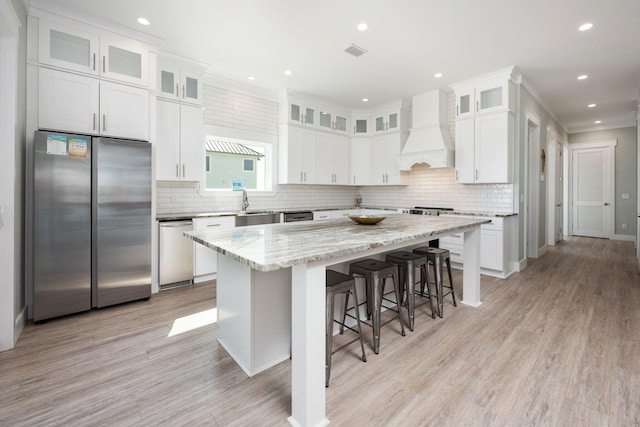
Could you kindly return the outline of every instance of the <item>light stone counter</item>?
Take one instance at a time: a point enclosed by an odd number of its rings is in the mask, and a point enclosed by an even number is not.
[[[327,268],[347,264],[353,260],[368,257],[381,257],[384,253],[427,244],[430,240],[452,234],[464,233],[464,263],[462,303],[475,307],[480,306],[480,225],[491,220],[393,214],[377,225],[359,225],[346,218],[317,221],[250,226],[224,231],[186,232],[186,236],[218,252],[217,301],[219,342],[250,377],[291,357],[292,391],[292,414],[288,421],[295,426],[325,426],[329,422],[325,415],[325,320],[326,306],[325,273]]]
[[[416,239],[425,238],[435,239],[442,235],[459,233],[470,226],[491,222],[487,219],[464,219],[430,216],[391,214],[383,221],[374,225],[360,225],[347,218],[338,218],[333,220],[318,222],[311,221],[294,223],[253,226],[220,231],[185,232],[185,235],[200,243],[258,271],[271,271],[296,265],[325,260],[372,249],[407,242],[407,246]]]

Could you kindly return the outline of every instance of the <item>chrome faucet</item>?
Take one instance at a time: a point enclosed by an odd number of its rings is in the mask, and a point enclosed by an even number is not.
[[[242,204],[242,210],[245,211],[246,211],[249,206],[248,196],[246,190],[247,189],[243,189]]]

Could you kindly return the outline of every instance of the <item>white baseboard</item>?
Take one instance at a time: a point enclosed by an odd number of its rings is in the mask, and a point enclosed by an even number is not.
[[[520,272],[527,268],[527,260],[526,258],[522,260],[521,260],[518,262],[516,262],[516,271]]]
[[[548,251],[549,247],[548,245],[544,245],[544,246],[538,249],[538,257],[540,257],[546,253]]]
[[[636,240],[635,236],[629,235],[614,234],[612,238],[610,239],[614,240],[627,241],[632,241],[635,245]]]
[[[15,321],[14,330],[14,344],[16,343],[22,332],[24,328],[26,319],[26,311],[27,309],[25,305],[17,317]]]

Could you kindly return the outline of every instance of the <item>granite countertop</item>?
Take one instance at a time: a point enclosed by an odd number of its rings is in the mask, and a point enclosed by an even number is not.
[[[410,215],[391,215],[377,225],[358,225],[346,217],[318,222],[311,221],[292,223],[260,225],[217,231],[185,232],[184,235],[259,271],[270,271],[315,261],[329,259],[374,248],[387,246],[417,239],[456,233],[473,226],[489,223],[490,219],[473,219]]]

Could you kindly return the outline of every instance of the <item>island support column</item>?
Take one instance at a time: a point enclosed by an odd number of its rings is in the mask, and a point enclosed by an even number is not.
[[[307,427],[326,426],[329,422],[325,415],[326,396],[325,389],[325,315],[326,311],[325,264],[304,264],[292,266],[292,386],[292,414],[287,420],[294,426]]]
[[[462,303],[473,307],[477,307],[481,305],[480,296],[480,242],[481,232],[480,225],[470,230],[464,232],[464,249],[463,272],[463,298]]]

